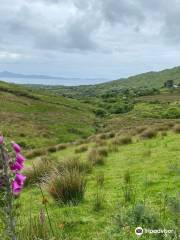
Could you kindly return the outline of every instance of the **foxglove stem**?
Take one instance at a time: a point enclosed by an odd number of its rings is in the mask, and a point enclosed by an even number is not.
[[[4,176],[4,180],[5,194],[5,213],[7,221],[7,232],[11,240],[16,240],[15,227],[15,222],[13,214],[13,202],[12,189],[10,177],[8,169],[9,167],[9,158],[6,150],[4,146],[2,145],[0,145],[1,158],[2,162],[2,172]]]

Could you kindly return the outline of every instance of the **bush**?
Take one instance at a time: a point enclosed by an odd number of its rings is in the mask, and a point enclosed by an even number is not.
[[[157,131],[153,129],[148,129],[144,131],[143,131],[140,136],[141,138],[146,139],[150,139],[157,136]]]
[[[65,169],[63,172],[55,171],[51,176],[48,183],[48,191],[55,200],[61,203],[68,204],[78,204],[84,197],[86,186],[86,181],[84,175],[77,170],[74,169],[72,170]]]
[[[55,159],[50,158],[46,156],[43,157],[39,159],[34,163],[34,167],[28,168],[30,169],[25,170],[25,174],[27,178],[25,183],[26,185],[38,183],[44,181],[47,176],[49,176],[55,164],[54,161]]]
[[[180,133],[180,124],[178,124],[174,126],[173,131],[176,133]]]
[[[131,111],[134,107],[134,105],[133,104],[125,103],[117,103],[113,105],[112,106],[110,110],[110,113],[115,114],[127,113],[127,112]]]
[[[79,147],[75,149],[75,153],[80,153],[84,152],[88,150],[88,146],[84,145],[80,146]]]

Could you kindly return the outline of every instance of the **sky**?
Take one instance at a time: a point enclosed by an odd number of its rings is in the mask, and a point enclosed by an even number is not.
[[[68,0],[0,0],[0,72],[5,70],[18,73],[33,74],[41,74],[74,78],[82,78],[81,84],[93,83],[93,78],[112,80],[149,71],[155,71],[180,65],[180,0],[174,0],[169,1],[165,0]]]

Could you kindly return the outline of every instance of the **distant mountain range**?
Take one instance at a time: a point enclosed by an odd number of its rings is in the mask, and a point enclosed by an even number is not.
[[[66,79],[68,78],[61,77],[57,77],[53,76],[45,75],[27,74],[15,73],[7,71],[4,71],[0,72],[0,78],[29,78],[44,79]]]
[[[91,80],[97,79],[95,80],[99,80],[103,81],[101,80],[107,81],[107,79],[99,78],[70,78],[58,76],[43,75],[35,74],[27,74],[15,73],[7,71],[4,71],[0,72],[0,78],[15,78],[32,79],[44,79],[61,80],[70,80],[68,79],[75,80],[80,80],[84,79]]]

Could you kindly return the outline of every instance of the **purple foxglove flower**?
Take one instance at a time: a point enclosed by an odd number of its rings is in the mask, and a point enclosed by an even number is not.
[[[22,188],[22,186],[21,186],[14,180],[12,183],[12,190],[14,195],[18,195],[20,192]]]
[[[0,136],[0,144],[2,145],[4,141],[4,140],[3,136]]]
[[[13,171],[18,171],[22,170],[23,166],[24,168],[23,164],[21,164],[17,162],[13,163],[10,167],[10,169]]]
[[[21,165],[24,163],[25,159],[26,158],[22,155],[18,153],[16,156],[16,162],[20,164]]]
[[[17,185],[23,186],[26,178],[27,177],[21,174],[17,173],[16,172],[15,181],[19,184]]]
[[[20,153],[21,151],[21,147],[17,144],[14,142],[12,144],[13,148],[16,153]]]

